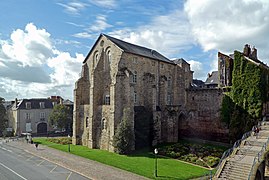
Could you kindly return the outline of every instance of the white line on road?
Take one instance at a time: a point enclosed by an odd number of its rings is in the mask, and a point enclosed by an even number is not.
[[[70,180],[69,179],[72,173],[71,171],[70,173],[66,179],[66,180]]]
[[[39,164],[36,165],[39,166],[46,160],[41,161]]]
[[[21,175],[17,173],[13,170],[1,163],[0,164],[1,165],[15,174],[24,180],[28,180],[22,176]]]
[[[54,171],[57,167],[57,165],[55,165],[55,166],[50,172],[51,174],[53,170]]]

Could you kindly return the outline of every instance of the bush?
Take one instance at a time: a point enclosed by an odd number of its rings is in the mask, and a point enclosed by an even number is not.
[[[115,135],[113,137],[113,145],[115,148],[115,152],[119,154],[129,154],[134,148],[134,137],[133,130],[128,120],[128,109],[125,109],[124,112],[123,118],[122,120],[117,127]]]

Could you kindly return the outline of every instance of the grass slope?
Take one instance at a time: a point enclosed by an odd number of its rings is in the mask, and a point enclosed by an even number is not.
[[[71,151],[70,153],[105,164],[129,171],[152,179],[181,179],[179,180],[189,179],[202,176],[209,172],[208,170],[203,168],[184,163],[173,159],[168,158],[158,157],[158,177],[156,178],[154,177],[155,165],[155,157],[153,153],[145,152],[138,152],[128,156],[124,155],[120,155],[106,151],[97,149],[90,149],[84,146],[75,145],[71,145]],[[46,138],[35,138],[34,141],[47,146],[63,151],[68,152],[68,145],[63,145],[52,143],[46,140]]]

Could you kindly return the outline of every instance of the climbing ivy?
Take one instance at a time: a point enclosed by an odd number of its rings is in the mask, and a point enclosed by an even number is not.
[[[259,66],[257,63],[247,60],[242,53],[235,51],[234,56],[234,62],[232,76],[232,84],[231,91],[227,93],[224,97],[222,102],[221,113],[221,120],[228,124],[230,139],[233,141],[239,137],[245,132],[251,129],[251,127],[262,117],[263,104],[267,99],[268,82],[268,78],[269,70],[263,67],[264,66]]]

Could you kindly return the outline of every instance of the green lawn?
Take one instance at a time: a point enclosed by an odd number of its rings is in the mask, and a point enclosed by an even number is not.
[[[70,153],[93,160],[112,166],[132,172],[149,178],[154,179],[155,159],[154,154],[147,152],[138,152],[128,156],[124,155],[120,155],[113,153],[107,151],[94,149],[90,149],[86,147],[77,145],[71,145],[71,151]],[[209,172],[208,170],[172,159],[168,158],[158,157],[158,177],[155,179],[189,179],[197,177],[202,176]],[[44,138],[35,138],[34,141],[44,145],[47,145],[53,148],[67,152],[68,152],[68,145],[61,145],[49,142]]]

